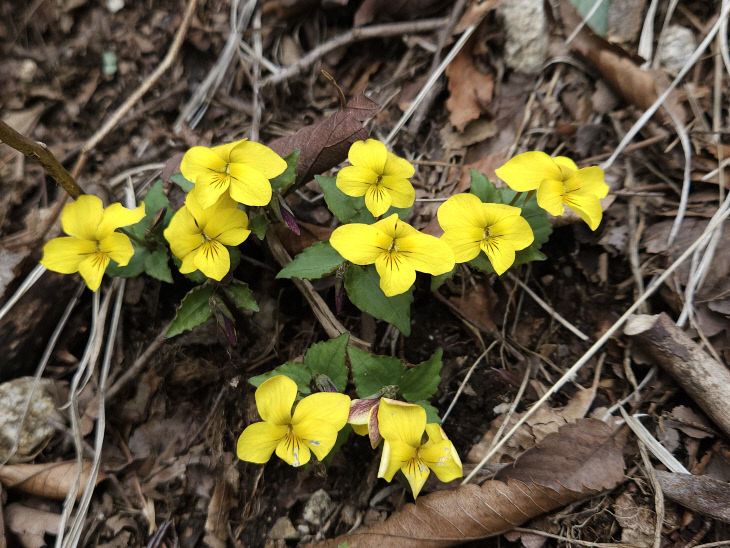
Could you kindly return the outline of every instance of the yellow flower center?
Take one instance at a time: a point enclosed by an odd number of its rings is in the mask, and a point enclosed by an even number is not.
[[[488,240],[490,236],[490,232],[489,227],[485,227],[483,233],[483,238],[484,240]]]
[[[395,239],[393,239],[387,251],[387,252],[392,254],[398,252],[398,247]]]
[[[291,464],[296,467],[300,466],[299,455],[300,451],[301,441],[294,431],[292,426],[290,424],[287,431],[284,437],[285,446],[288,451],[291,446],[294,459],[294,462]]]
[[[224,172],[226,175],[230,175],[230,165],[231,164],[227,163],[226,164]]]

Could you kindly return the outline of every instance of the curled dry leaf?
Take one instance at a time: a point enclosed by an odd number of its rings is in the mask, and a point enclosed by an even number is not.
[[[584,26],[569,46],[578,53],[597,68],[610,86],[620,93],[627,101],[642,109],[646,109],[654,103],[658,97],[668,86],[668,77],[661,71],[641,69],[639,65],[640,61],[618,46],[595,34],[588,26]],[[560,0],[560,11],[566,34],[570,34],[580,23],[582,19],[569,0]],[[683,123],[688,117],[678,98],[678,94],[675,89],[668,97],[664,104]]]
[[[492,100],[494,84],[494,76],[480,71],[475,65],[473,49],[476,38],[472,38],[449,64],[445,71],[448,78],[448,87],[450,95],[446,105],[450,113],[449,119],[451,124],[459,131],[463,131],[467,123],[478,118],[482,113],[486,112],[487,107]]]
[[[658,470],[654,471],[665,496],[685,507],[722,521],[730,524],[730,484],[707,476],[699,476],[674,473]]]
[[[353,533],[327,541],[324,546],[335,547],[346,541],[353,548],[392,546],[421,548],[450,546],[503,533],[536,516],[614,486],[623,479],[624,464],[622,454],[622,444],[615,438],[609,426],[595,419],[583,419],[574,424],[567,425],[544,439],[540,446],[526,452],[514,465],[502,469],[495,480],[489,480],[478,486],[469,484],[450,491],[441,491],[420,497],[416,504],[409,504],[401,511],[394,514],[385,522],[359,529]]]
[[[362,94],[359,94],[351,99],[344,108],[340,109],[333,114],[314,124],[304,127],[293,135],[279,138],[267,145],[284,158],[295,150],[300,149],[295,185],[310,181],[315,174],[323,173],[346,159],[349,148],[353,142],[367,138],[368,133],[361,123],[376,115],[379,110],[379,105]]]
[[[19,489],[24,492],[42,497],[63,500],[76,482],[77,469],[77,462],[73,460],[54,463],[38,464],[28,464],[8,465],[0,467],[0,481],[7,488]],[[92,465],[91,461],[83,461],[82,469],[77,497],[80,497],[91,473]],[[99,473],[96,479],[96,484],[105,479],[105,474]]]
[[[12,503],[6,508],[5,513],[9,529],[18,536],[22,545],[26,547],[43,547],[47,545],[44,538],[47,533],[53,535],[57,534],[62,515],[33,508],[17,503]]]

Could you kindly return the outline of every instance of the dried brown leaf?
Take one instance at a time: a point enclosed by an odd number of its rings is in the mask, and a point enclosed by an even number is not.
[[[6,488],[14,488],[30,494],[53,499],[64,499],[75,483],[77,471],[77,462],[73,460],[54,463],[38,464],[28,464],[8,465],[0,467],[0,480]],[[92,466],[91,461],[83,461],[82,472],[79,481],[78,497],[83,493],[83,487],[88,480]],[[105,474],[99,473],[96,479],[96,484],[105,479]]]
[[[668,79],[662,71],[641,69],[639,65],[640,60],[632,56],[619,46],[611,43],[595,34],[586,24],[570,44],[571,49],[578,53],[597,68],[610,86],[628,101],[642,109],[646,109],[654,103],[660,94],[668,85]],[[560,0],[560,13],[567,34],[577,27],[582,19],[569,0]],[[688,116],[679,101],[678,94],[675,89],[663,104],[680,120],[684,122]]]
[[[38,548],[46,546],[44,535],[49,534],[55,535],[58,531],[61,515],[33,508],[17,503],[11,503],[5,510],[9,529],[18,536],[23,546],[28,547]]]
[[[387,521],[357,530],[353,533],[328,541],[323,545],[334,547],[345,541],[353,548],[396,546],[400,548],[416,547],[420,548],[450,546],[503,533],[538,515],[614,486],[623,479],[624,466],[620,443],[615,440],[609,425],[594,419],[584,419],[576,423],[565,426],[557,433],[547,437],[540,446],[525,453],[514,465],[502,469],[495,480],[488,480],[480,486],[466,485],[454,490],[437,492],[419,498],[416,504],[408,504],[403,510],[392,515]]]
[[[279,138],[267,145],[282,156],[287,156],[299,148],[300,153],[297,171],[296,184],[307,182],[316,174],[322,173],[337,165],[345,159],[351,144],[357,140],[365,139],[368,135],[367,130],[363,128],[362,123],[375,115],[379,110],[378,104],[361,94],[352,98],[345,107],[314,124],[304,127],[293,135]]]
[[[709,476],[698,476],[686,474],[681,474],[655,470],[656,477],[660,484],[662,491],[666,497],[688,508],[730,524],[730,484],[713,478]]]
[[[474,39],[471,39],[447,67],[445,72],[448,78],[448,87],[450,95],[446,105],[450,113],[449,121],[458,131],[462,131],[468,122],[476,119],[485,112],[493,97],[494,78],[493,74],[485,74],[476,67],[473,54]]]

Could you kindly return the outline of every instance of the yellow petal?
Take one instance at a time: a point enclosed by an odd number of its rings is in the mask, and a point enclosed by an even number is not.
[[[365,194],[365,203],[366,207],[374,217],[378,217],[384,214],[390,208],[392,201],[391,194],[384,187],[377,185],[370,185]]]
[[[195,253],[193,260],[196,267],[205,275],[210,278],[220,281],[230,271],[230,256],[228,251],[224,245],[214,240],[203,242]]]
[[[506,218],[508,218],[521,215],[521,210],[520,208],[503,204],[485,203],[482,206],[486,223],[486,227],[490,228]]]
[[[336,185],[341,191],[347,195],[355,197],[363,196],[368,190],[376,182],[378,175],[368,168],[356,166],[348,166],[343,168],[338,172],[336,180]]]
[[[450,246],[444,241],[436,237],[418,232],[402,238],[400,238],[396,241],[399,256],[403,256],[409,265],[419,271],[435,275],[443,274],[450,271],[454,267],[455,259],[454,254]]]
[[[189,181],[197,185],[200,180],[209,181],[211,174],[218,174],[225,173],[226,165],[227,161],[213,149],[201,146],[196,146],[189,149],[184,155],[181,161],[180,168],[182,175]]]
[[[214,205],[229,189],[231,185],[231,177],[224,173],[217,173],[211,172],[205,177],[199,177],[198,182],[188,194],[188,198],[192,195],[201,208],[208,208]]]
[[[415,198],[415,191],[411,183],[407,179],[393,176],[383,176],[381,182],[382,187],[386,189],[390,195],[392,202],[392,206],[399,208],[407,208],[413,205]]]
[[[385,398],[381,398],[378,414],[378,420],[381,436],[387,440],[398,440],[417,449],[421,444],[421,440],[426,426],[426,412],[422,406]]]
[[[516,215],[504,218],[490,227],[489,232],[490,238],[494,238],[499,240],[499,245],[507,244],[515,250],[520,250],[529,246],[534,240],[534,235],[532,229],[527,221],[521,216]]]
[[[456,263],[462,263],[474,259],[479,253],[481,249],[480,244],[484,236],[484,230],[477,227],[464,227],[460,228],[455,228],[445,232],[441,239],[452,249]]]
[[[282,440],[278,444],[276,448],[276,454],[283,460],[294,467],[298,467],[308,463],[311,457],[310,448],[292,432],[291,432]]]
[[[216,210],[216,214],[210,218],[205,228],[205,233],[208,238],[216,240],[225,245],[237,245],[243,242],[247,238],[250,233],[248,229],[248,218],[245,212],[238,209],[230,208],[220,208]]]
[[[198,270],[197,266],[195,264],[195,259],[197,255],[197,250],[190,253],[181,257],[181,265],[179,269],[182,274],[186,274],[194,272]]]
[[[450,197],[438,208],[437,217],[440,225],[445,232],[455,229],[470,228],[476,228],[483,231],[487,224],[487,219],[485,215],[484,205],[478,197],[472,194],[462,193]]]
[[[257,389],[255,393],[255,398],[257,407],[259,414],[264,421],[274,424],[281,425],[289,425],[291,422],[291,409],[297,394],[297,385],[293,380],[284,375],[277,375],[263,382]]]
[[[388,151],[383,143],[374,139],[368,139],[365,141],[355,141],[351,146],[348,153],[348,158],[351,164],[360,167],[367,168],[379,175],[384,174],[384,169],[387,159]]]
[[[285,171],[287,167],[286,161],[270,148],[262,144],[247,140],[243,140],[230,150],[230,161],[232,164],[239,163],[245,164],[255,169],[261,173],[268,179],[276,177]]]
[[[383,478],[387,481],[391,481],[395,473],[399,470],[415,456],[417,452],[417,448],[396,439],[389,440],[385,439],[377,476]]]
[[[65,205],[62,212],[61,217],[62,228],[66,234],[82,239],[91,240],[96,240],[96,232],[103,215],[103,205],[101,199],[93,195],[81,195],[78,199]]]
[[[575,192],[564,194],[563,199],[564,203],[577,214],[583,221],[587,223],[591,230],[596,230],[602,219],[602,208],[599,199],[592,195]]]
[[[307,423],[311,421],[320,422],[329,424],[338,431],[343,428],[347,421],[350,409],[350,398],[344,394],[332,392],[320,392],[308,396],[302,399],[296,406],[291,422],[297,429],[302,428],[308,428]]]
[[[433,471],[441,481],[448,482],[463,476],[462,466],[452,442],[446,440],[430,443],[424,445],[419,452],[419,454],[425,465]]]
[[[238,438],[236,451],[239,459],[244,461],[256,463],[264,463],[268,461],[280,441],[286,434],[288,430],[288,426],[264,422],[258,422],[248,426]]]
[[[564,210],[563,201],[564,183],[560,181],[551,179],[546,179],[539,185],[537,192],[537,202],[540,207],[552,215],[559,216],[563,214]]]
[[[88,256],[96,251],[97,243],[91,240],[81,239],[73,237],[59,237],[49,241],[44,245],[42,258],[40,264],[52,271],[67,274],[73,273],[78,271],[79,264]]]
[[[240,203],[252,206],[265,206],[271,201],[272,191],[271,185],[269,181],[262,172],[246,164],[230,164],[231,183],[230,188],[230,194],[233,199]]]
[[[332,232],[330,239],[330,245],[347,260],[357,265],[365,265],[374,263],[379,255],[383,254],[393,241],[373,226],[359,223],[341,225]]]
[[[386,162],[383,171],[383,175],[397,178],[408,179],[414,175],[415,170],[412,164],[406,160],[388,151]]]
[[[566,192],[580,191],[580,193],[593,195],[598,198],[603,198],[607,195],[609,188],[604,179],[604,171],[600,167],[594,166],[582,169],[576,172],[574,176],[565,181],[565,188]]]
[[[511,159],[501,167],[496,169],[495,172],[511,189],[518,191],[526,191],[536,189],[544,179],[549,179],[562,180],[562,173],[559,166],[550,156],[543,152],[539,151],[531,151],[517,155]]]
[[[420,459],[414,458],[409,461],[402,469],[405,476],[411,488],[414,498],[417,498],[430,473],[429,467]]]
[[[203,241],[201,230],[196,223],[187,206],[182,206],[173,216],[167,228],[164,230],[163,235],[170,245],[171,250],[176,257],[182,259],[202,245]]]
[[[373,224],[374,227],[391,238],[400,238],[418,233],[417,230],[408,224],[400,220],[397,214],[393,213],[388,217],[381,220]]]
[[[382,253],[376,258],[375,265],[377,271],[380,276],[380,281],[379,285],[384,294],[389,297],[401,294],[405,292],[414,284],[416,277],[415,269],[410,264],[407,260],[404,255],[397,252],[389,253]]]
[[[480,245],[482,250],[484,251],[496,273],[499,275],[503,274],[514,263],[515,257],[515,251],[513,247],[507,244],[500,242],[499,238],[488,237],[487,239],[482,241]]]
[[[576,171],[578,171],[578,167],[573,160],[567,157],[561,156],[552,157],[553,159],[560,169],[562,174],[562,180],[566,180],[575,174]]]
[[[230,163],[234,160],[231,159],[232,151],[243,143],[247,141],[247,138],[242,139],[216,146],[209,149],[214,153],[226,163]]]
[[[359,435],[363,436],[367,436],[368,434],[368,424],[351,424],[351,426],[354,432]]]
[[[134,249],[129,239],[126,235],[119,233],[113,232],[99,242],[99,249],[113,260],[117,262],[119,266],[126,266],[134,254]]]
[[[329,453],[332,449],[336,441],[339,429],[335,428],[329,422],[318,420],[308,420],[298,424],[293,425],[294,434],[314,453],[318,460],[323,460]]]
[[[104,210],[102,217],[96,232],[96,239],[101,240],[113,232],[117,228],[123,227],[135,224],[141,220],[145,215],[145,205],[141,204],[133,210],[124,207],[118,202],[112,204]]]
[[[105,271],[110,261],[109,256],[101,252],[95,252],[87,257],[79,263],[79,272],[86,283],[87,287],[93,291],[96,291],[100,285]]]

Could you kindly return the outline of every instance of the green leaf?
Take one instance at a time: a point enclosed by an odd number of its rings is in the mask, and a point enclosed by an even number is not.
[[[490,182],[486,176],[472,168],[470,168],[470,193],[476,195],[483,203],[502,203],[500,194],[494,183]]]
[[[184,331],[189,330],[203,323],[211,317],[211,312],[209,302],[210,297],[213,292],[213,287],[207,284],[194,288],[186,294],[176,312],[176,314],[166,335],[168,338],[176,335]]]
[[[261,213],[256,215],[252,215],[250,218],[249,227],[259,240],[263,240],[265,236],[269,221],[265,213]]]
[[[436,391],[440,382],[440,371],[442,367],[442,355],[443,351],[439,347],[428,360],[412,368],[408,368],[401,376],[398,381],[399,391],[406,401],[412,402],[430,398]]]
[[[135,232],[138,237],[145,238],[145,231],[149,225],[157,216],[161,209],[166,208],[165,215],[155,228],[160,233],[167,227],[174,213],[173,209],[165,193],[162,181],[158,180],[147,192],[144,199],[145,207],[145,216],[141,221],[129,228],[134,229],[139,227],[143,229],[139,233]]]
[[[170,180],[176,184],[186,193],[187,193],[193,188],[194,184],[183,177],[182,173],[178,173],[171,176]]]
[[[247,283],[237,280],[233,280],[230,285],[224,287],[224,291],[228,295],[238,308],[242,308],[258,312],[259,308]]]
[[[317,279],[332,273],[338,266],[344,262],[344,258],[327,242],[318,242],[314,244],[300,253],[276,275],[276,278],[295,278]]]
[[[425,401],[418,401],[412,402],[423,407],[426,411],[426,418],[427,424],[434,423],[439,424],[441,423],[441,419],[438,413],[438,409],[433,406],[429,403]]]
[[[608,23],[609,1],[604,0],[596,10],[587,23],[592,30],[601,36],[605,37],[608,30]],[[595,0],[570,0],[570,1],[582,17],[585,17],[593,7]]]
[[[532,245],[535,249],[539,250],[544,243],[547,242],[552,232],[552,227],[546,212],[537,204],[536,194],[525,204],[521,206],[522,210],[522,215],[530,225],[533,231],[534,239]]]
[[[353,264],[348,268],[345,280],[345,288],[352,303],[362,311],[370,314],[376,318],[386,321],[394,325],[406,336],[410,335],[411,330],[410,321],[410,306],[413,300],[413,288],[402,294],[387,298],[379,286],[379,276],[372,264],[364,269]]]
[[[287,167],[283,173],[272,179],[270,181],[272,188],[280,193],[283,192],[296,181],[296,169],[301,151],[297,149],[283,159],[287,162]]]
[[[513,266],[519,266],[519,265],[534,261],[543,261],[547,259],[547,256],[533,246],[531,246],[525,249],[517,251],[515,255],[515,261]]]
[[[133,242],[134,254],[127,265],[121,268],[115,261],[111,260],[109,265],[104,273],[110,276],[116,276],[124,278],[134,277],[140,275],[145,269],[145,262],[150,252],[145,248],[137,245]]]
[[[257,387],[268,379],[277,375],[285,375],[296,382],[299,392],[303,394],[310,394],[311,390],[309,384],[312,378],[312,373],[303,363],[293,362],[287,362],[266,373],[250,378],[248,382]]]
[[[385,386],[397,384],[405,369],[400,360],[394,357],[373,355],[350,345],[347,350],[352,369],[353,380],[358,396],[362,398],[372,395]]]
[[[348,376],[348,371],[345,355],[349,334],[345,333],[334,339],[324,342],[317,343],[311,346],[307,351],[304,357],[303,361],[313,375],[319,373],[327,375],[340,392],[344,392],[347,384]]]
[[[481,250],[478,256],[466,263],[470,266],[487,274],[491,274],[495,272],[489,260]]]
[[[364,197],[352,197],[345,194],[336,186],[336,178],[315,175],[315,178],[323,190],[325,201],[329,209],[342,223],[357,222],[363,222],[367,223],[367,216],[374,220],[372,216],[365,208]]]
[[[147,274],[159,280],[169,283],[173,283],[171,272],[168,265],[169,257],[165,249],[159,248],[152,253],[147,253],[147,254],[144,260],[144,269]]]
[[[436,276],[432,276],[430,286],[430,290],[433,292],[439,288],[449,279],[453,278],[456,270],[456,264],[449,272]]]

